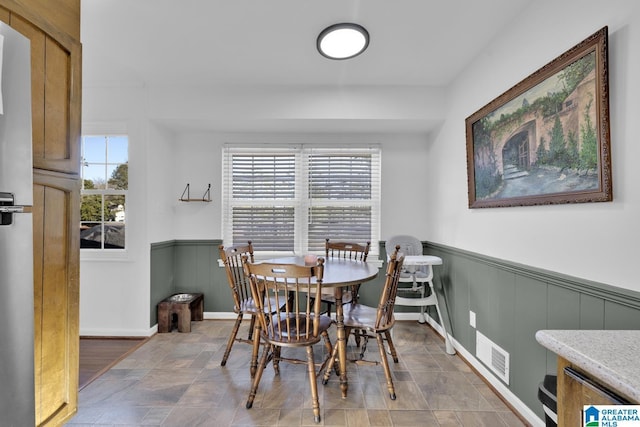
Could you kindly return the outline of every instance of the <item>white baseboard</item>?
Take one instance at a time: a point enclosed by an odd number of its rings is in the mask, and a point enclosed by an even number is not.
[[[414,320],[418,321],[419,317],[419,313],[417,312],[394,312],[394,316],[396,320],[402,321],[409,320]]]
[[[82,337],[149,337],[153,335],[157,332],[157,324],[152,327],[146,330],[140,329],[100,329],[84,328],[80,329],[79,334]]]
[[[232,312],[204,312],[203,314],[203,318],[207,320],[234,320],[237,318],[237,314]],[[249,319],[251,315],[245,315],[244,314],[243,319]]]

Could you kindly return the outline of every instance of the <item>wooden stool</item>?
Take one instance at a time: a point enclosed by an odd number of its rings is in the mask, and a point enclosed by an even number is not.
[[[204,297],[202,293],[179,293],[171,296],[160,302],[157,307],[158,327],[158,333],[164,333],[171,332],[172,328],[172,320],[174,313],[177,317],[177,326],[178,332],[191,332],[191,321],[199,321],[203,320],[203,307]]]

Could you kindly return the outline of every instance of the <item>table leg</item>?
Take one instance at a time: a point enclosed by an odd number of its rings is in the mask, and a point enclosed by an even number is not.
[[[347,370],[347,353],[346,349],[347,345],[347,339],[344,326],[344,317],[342,303],[343,290],[342,287],[336,287],[334,292],[336,308],[336,319],[337,337],[338,355],[340,371],[340,385],[342,394],[342,398],[346,398],[348,389]]]

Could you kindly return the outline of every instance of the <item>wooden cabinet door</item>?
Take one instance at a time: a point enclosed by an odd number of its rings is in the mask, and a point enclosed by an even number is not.
[[[584,405],[616,405],[633,403],[625,397],[619,394],[605,385],[599,383],[592,379],[586,374],[574,367],[565,359],[558,357],[558,374],[557,393],[558,426],[575,426],[582,425],[582,416]]]
[[[81,50],[80,45],[72,40],[57,41],[33,23],[12,14],[10,25],[31,40],[32,117],[33,143],[33,168],[78,174],[80,165],[79,150],[80,114],[79,110],[81,89],[80,84]]]
[[[79,221],[79,194],[78,181],[50,174],[35,173],[34,178],[34,206],[33,210],[34,236],[34,296],[35,332],[35,360],[36,422],[38,426],[49,425],[60,425],[63,420],[67,420],[77,411],[79,354],[79,295],[78,291],[79,249],[78,227]]]

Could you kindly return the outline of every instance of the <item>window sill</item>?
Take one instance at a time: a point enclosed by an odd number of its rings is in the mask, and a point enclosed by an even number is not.
[[[80,261],[88,261],[92,262],[99,261],[109,262],[118,261],[129,261],[129,256],[127,250],[106,250],[84,249],[80,249]]]
[[[253,254],[255,261],[261,261],[269,259],[282,257],[293,256],[292,254],[286,255],[279,253],[280,254],[270,256],[262,254],[258,255]],[[374,256],[366,261],[367,263],[374,264],[377,268],[382,268],[384,261]],[[218,259],[218,266],[224,269],[224,264],[221,259]]]

